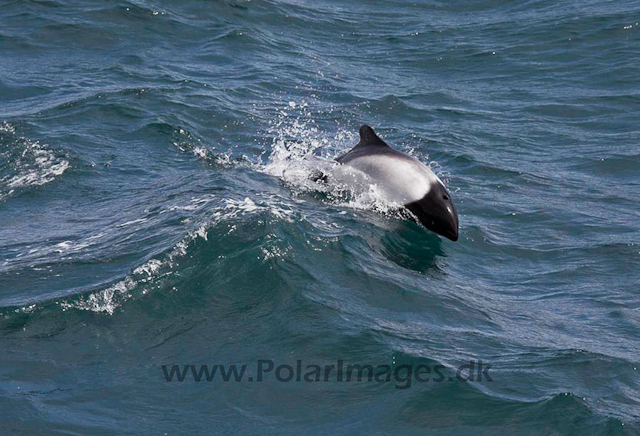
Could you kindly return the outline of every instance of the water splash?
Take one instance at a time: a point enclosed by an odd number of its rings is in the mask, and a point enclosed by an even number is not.
[[[399,210],[401,206],[390,201],[383,195],[383,191],[362,173],[357,174],[353,171],[352,183],[344,183],[344,177],[330,177],[345,172],[335,159],[350,150],[359,140],[355,129],[337,126],[330,132],[321,128],[315,120],[307,103],[290,102],[285,108],[281,109],[268,130],[273,140],[265,162],[255,166],[256,170],[279,178],[291,188],[294,194],[305,193],[323,193],[321,200],[342,207],[363,210],[374,210],[390,216],[406,215]],[[330,175],[325,180],[322,175]]]
[[[5,122],[0,125],[0,201],[5,200],[17,191],[33,186],[41,186],[54,180],[68,169],[70,165],[65,158],[57,156],[55,152],[37,141],[33,141],[27,138],[18,136],[15,131],[15,127]]]
[[[232,153],[228,151],[217,153],[215,146],[207,144],[202,140],[184,128],[175,128],[172,134],[173,138],[172,143],[176,148],[182,152],[193,154],[196,158],[204,161],[212,165],[227,168],[231,168],[240,163],[244,162],[244,157],[237,159],[232,158]]]

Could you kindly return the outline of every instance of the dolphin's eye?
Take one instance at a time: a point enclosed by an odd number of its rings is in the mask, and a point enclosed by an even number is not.
[[[447,194],[443,194],[443,199],[445,200],[449,200],[449,196]]]

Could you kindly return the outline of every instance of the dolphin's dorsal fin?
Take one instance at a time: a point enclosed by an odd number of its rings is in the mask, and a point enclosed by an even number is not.
[[[374,131],[371,127],[367,125],[362,125],[359,130],[360,138],[360,142],[355,146],[358,147],[370,146],[383,147],[389,147]]]
[[[387,149],[391,150],[391,147],[387,144],[379,137],[377,135],[371,127],[367,125],[363,125],[359,130],[360,140],[349,152],[335,159],[340,163],[345,163],[355,158],[363,153],[375,153],[380,152],[385,153]]]

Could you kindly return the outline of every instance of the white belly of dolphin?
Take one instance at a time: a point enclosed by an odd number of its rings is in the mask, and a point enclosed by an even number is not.
[[[344,165],[337,167],[333,174],[337,181],[348,185],[375,184],[387,201],[401,205],[405,205],[422,199],[429,191],[433,182],[441,183],[435,174],[427,167],[416,159],[406,156],[401,157],[373,154],[355,158]]]

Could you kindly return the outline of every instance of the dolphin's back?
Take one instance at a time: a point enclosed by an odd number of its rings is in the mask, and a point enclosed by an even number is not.
[[[350,151],[336,159],[340,163],[345,164],[359,156],[377,154],[386,154],[390,155],[397,154],[403,154],[393,149],[380,138],[376,134],[371,127],[367,125],[363,125],[359,130],[360,140]]]

